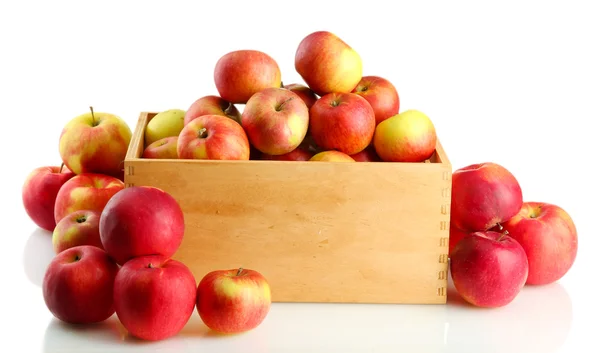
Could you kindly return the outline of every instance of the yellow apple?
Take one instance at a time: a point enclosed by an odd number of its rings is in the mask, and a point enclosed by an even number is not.
[[[180,109],[168,109],[170,110],[163,111],[154,116],[148,123],[145,129],[144,142],[146,147],[154,142],[167,137],[174,136],[178,136],[183,128],[184,124],[185,111]]]

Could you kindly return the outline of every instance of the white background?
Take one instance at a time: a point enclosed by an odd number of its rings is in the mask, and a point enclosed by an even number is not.
[[[556,203],[568,211],[576,222],[580,239],[580,251],[574,267],[559,283],[541,288],[526,288],[510,306],[496,310],[474,310],[455,300],[443,307],[399,306],[371,306],[275,305],[266,321],[251,334],[230,338],[203,337],[206,332],[195,315],[180,337],[155,344],[160,348],[173,351],[209,349],[282,352],[297,351],[398,351],[408,345],[415,351],[442,352],[551,352],[583,352],[596,350],[598,304],[597,300],[598,198],[598,120],[600,116],[600,13],[594,1],[443,2],[333,1],[286,1],[219,2],[139,1],[68,2],[62,1],[4,1],[0,6],[0,102],[3,159],[1,228],[3,256],[0,327],[0,351],[62,351],[72,348],[78,351],[144,350],[152,347],[121,340],[115,320],[88,330],[74,330],[55,321],[44,306],[39,285],[44,267],[52,257],[48,233],[39,231],[23,211],[19,190],[29,171],[41,165],[59,165],[58,136],[64,124],[93,105],[96,111],[107,111],[120,115],[134,128],[139,111],[158,111],[174,108],[186,109],[197,97],[216,93],[213,78],[214,63],[226,52],[239,49],[264,50],[279,63],[285,83],[302,82],[293,65],[296,47],[303,37],[316,30],[331,30],[355,48],[363,59],[365,75],[381,75],[395,84],[401,96],[401,110],[419,109],[430,116],[455,169],[475,162],[492,161],[504,165],[519,179],[526,200]]]

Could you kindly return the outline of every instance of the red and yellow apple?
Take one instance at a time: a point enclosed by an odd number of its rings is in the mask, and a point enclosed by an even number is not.
[[[311,90],[321,97],[329,93],[349,93],[355,88],[362,78],[363,68],[362,60],[357,51],[336,35],[327,31],[317,31],[308,35],[301,40],[297,48],[295,55],[295,69]]]
[[[59,253],[67,249],[83,245],[95,246],[102,249],[103,247],[100,239],[99,226],[100,213],[98,211],[84,210],[78,210],[66,216],[57,223],[52,235],[52,243],[55,253]]]
[[[290,84],[284,85],[284,88],[289,90],[293,92],[299,96],[304,102],[307,106],[308,109],[310,109],[318,99],[316,95],[310,88],[305,85],[297,83]]]
[[[374,112],[368,101],[358,95],[351,93],[331,93],[321,97],[310,109],[310,123],[309,125],[310,133],[316,144],[325,150],[337,150],[349,155],[355,154],[365,149],[371,142],[373,138],[376,126]]]
[[[350,155],[355,161],[360,162],[377,162],[381,161],[381,159],[377,154],[373,146],[374,145],[369,145],[364,149],[356,154]]]
[[[376,76],[364,76],[352,92],[361,96],[367,100],[374,110],[376,122],[378,124],[382,121],[399,113],[400,103],[399,95],[394,85],[388,80],[382,77]]]
[[[241,124],[251,144],[260,151],[272,155],[279,155],[291,152],[299,146],[304,139],[308,130],[309,120],[309,111],[306,105],[300,97],[291,91],[283,88],[267,88],[253,95],[247,102],[241,117]]]
[[[257,50],[236,50],[228,53],[222,56],[217,62],[214,69],[214,79],[217,90],[223,99],[234,104],[245,104],[250,98],[254,94],[267,88],[277,88],[281,87],[281,72],[277,63],[272,57],[265,53]]]
[[[314,154],[302,147],[298,147],[292,151],[281,155],[274,155],[262,154],[261,157],[262,160],[287,161],[308,161]]]
[[[217,332],[231,334],[246,332],[258,327],[265,319],[270,309],[271,303],[271,292],[269,284],[262,274],[254,270],[238,268],[240,269],[220,270],[212,271],[204,276],[198,285],[196,297],[196,307],[199,315],[206,326]]]
[[[184,121],[184,125],[186,125],[191,121],[200,116],[205,115],[221,115],[237,121],[239,123],[242,115],[235,105],[218,96],[212,95],[207,95],[199,98],[192,103],[185,114]]]
[[[316,154],[311,157],[309,161],[326,162],[357,162],[353,158],[346,154],[342,152],[334,150],[329,150],[327,151],[323,151]]]
[[[145,127],[144,136],[144,144],[146,147],[157,141],[167,137],[178,136],[184,125],[184,117],[186,113],[184,110],[178,109],[170,109],[165,111],[160,112],[150,119]]]
[[[179,136],[177,147],[178,158],[183,159],[200,159],[223,160],[249,160],[250,154],[250,145],[248,137],[240,124],[229,118],[219,115],[204,115],[193,120],[184,127]]]
[[[142,155],[142,158],[153,159],[178,159],[177,148],[178,136],[169,136],[155,141],[146,147]]]

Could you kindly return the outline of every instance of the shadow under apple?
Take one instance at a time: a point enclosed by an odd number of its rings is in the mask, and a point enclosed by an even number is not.
[[[22,261],[25,274],[30,281],[41,288],[47,266],[50,264],[55,255],[52,245],[52,233],[40,228],[36,228],[30,235],[24,247]]]

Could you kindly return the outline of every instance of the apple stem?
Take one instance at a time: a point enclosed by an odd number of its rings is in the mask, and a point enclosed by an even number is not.
[[[201,128],[198,132],[198,137],[201,138],[206,138],[207,136],[207,129],[205,128]]]
[[[92,106],[89,107],[89,108],[91,112],[92,119],[92,123],[95,127],[96,125],[95,117],[94,115],[94,111]]]
[[[280,86],[280,88],[285,88],[283,81],[281,81]]]
[[[234,107],[235,106],[231,103],[229,103],[227,107],[223,112],[227,115],[230,115],[231,114]]]
[[[149,263],[147,267],[151,269],[152,267],[153,269],[153,267],[152,263]]]
[[[501,235],[498,239],[498,241],[502,240],[503,238],[509,234],[508,230],[504,230],[501,234]]]
[[[64,165],[64,161],[63,164],[62,162],[59,170],[59,173],[63,173],[62,172]]]
[[[497,223],[497,225],[500,231],[504,230],[503,229],[502,225],[499,223]]]
[[[243,269],[244,268],[240,267],[237,272],[236,275],[236,276],[240,276],[243,270]]]
[[[292,97],[291,97],[287,99],[278,106],[276,107],[276,111],[281,111],[282,108],[284,104],[288,102],[294,98]]]

